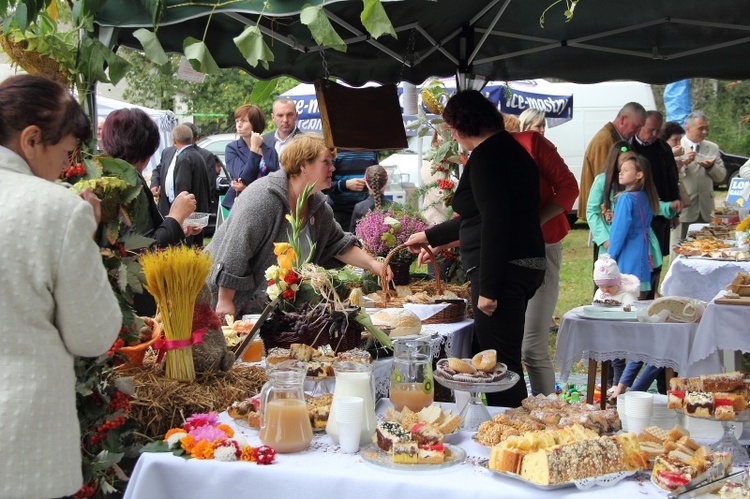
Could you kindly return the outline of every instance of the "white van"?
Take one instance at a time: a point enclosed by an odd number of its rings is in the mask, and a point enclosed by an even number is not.
[[[547,128],[545,135],[557,147],[559,152],[580,183],[583,158],[588,144],[594,135],[608,122],[614,120],[619,110],[628,102],[639,102],[647,111],[656,109],[655,99],[650,85],[632,81],[615,81],[592,84],[579,84],[563,82],[551,83],[562,91],[573,95],[573,112],[572,119],[561,125]],[[398,166],[398,173],[408,174],[411,182],[419,185],[418,174],[417,145],[415,140],[410,140],[410,149],[380,160],[383,166]],[[578,202],[575,201],[570,219],[575,220]],[[429,147],[429,136],[423,141],[424,153]]]

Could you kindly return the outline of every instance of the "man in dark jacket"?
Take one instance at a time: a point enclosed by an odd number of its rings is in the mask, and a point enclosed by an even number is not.
[[[217,180],[221,165],[220,161],[217,156],[208,150],[197,146],[200,136],[198,127],[194,123],[187,122],[183,123],[190,128],[193,134],[193,144],[197,152],[201,155],[204,160],[208,178],[209,196],[209,213],[216,213],[219,196],[217,190]]]
[[[210,204],[209,182],[204,159],[192,144],[193,134],[189,127],[185,125],[179,125],[172,130],[173,146],[164,150],[162,154],[161,162],[154,171],[151,182],[152,191],[157,190],[159,199],[157,205],[163,216],[167,216],[172,203],[176,195],[184,191],[194,194],[196,201],[196,212],[208,213]],[[202,232],[187,242],[202,246],[203,236]]]

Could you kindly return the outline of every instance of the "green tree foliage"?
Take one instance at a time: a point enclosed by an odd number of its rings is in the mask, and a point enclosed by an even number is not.
[[[748,124],[743,124],[743,119],[750,114],[750,81],[729,82],[724,80],[702,79],[693,79],[692,84],[692,109],[704,111],[708,117],[710,126],[708,139],[718,144],[722,150],[729,153],[750,156],[750,129]]]
[[[233,68],[221,69],[220,75],[207,75],[202,83],[191,83],[176,78],[180,56],[172,54],[165,65],[158,66],[149,61],[142,53],[122,48],[121,55],[133,64],[126,78],[128,87],[124,94],[125,99],[136,104],[175,110],[175,99],[178,93],[187,105],[187,113],[195,115],[195,121],[201,128],[202,136],[218,133],[230,133],[234,131],[233,111],[241,105],[251,102],[262,109],[267,119],[267,132],[275,127],[270,117],[273,101],[282,93],[296,86],[299,82],[289,77],[280,77],[276,85],[267,98],[257,102],[252,102],[250,97],[254,89],[261,81],[241,70]]]

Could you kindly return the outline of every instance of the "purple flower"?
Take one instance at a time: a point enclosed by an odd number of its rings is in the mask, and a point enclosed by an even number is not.
[[[362,240],[364,248],[367,252],[377,256],[385,257],[394,247],[403,244],[413,234],[425,230],[428,226],[420,214],[412,214],[390,208],[386,210],[372,210],[358,221],[355,232],[358,238]],[[387,244],[383,239],[383,233],[391,232],[395,240],[395,244]],[[386,216],[398,220],[400,225],[397,229],[385,222]]]

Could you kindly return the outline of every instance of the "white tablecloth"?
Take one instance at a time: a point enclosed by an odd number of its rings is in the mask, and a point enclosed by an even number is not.
[[[663,296],[684,296],[709,301],[729,283],[733,280],[738,271],[750,272],[750,262],[724,261],[692,257],[688,258],[680,254],[671,264],[659,290]]]
[[[690,353],[689,363],[694,364],[702,362],[719,350],[740,350],[744,352],[750,352],[750,325],[750,306],[717,304],[712,300],[706,309],[699,325],[693,347]],[[715,298],[723,297],[725,292],[721,290]]]
[[[237,497],[327,499],[344,498],[390,499],[402,497],[414,499],[458,498],[495,499],[499,497],[518,498],[594,498],[619,496],[663,498],[667,495],[650,483],[645,473],[628,478],[610,488],[605,489],[598,487],[583,491],[572,488],[543,491],[509,478],[497,475],[474,463],[489,458],[489,449],[472,442],[470,433],[461,432],[448,438],[447,443],[462,447],[468,454],[468,462],[450,467],[426,472],[393,471],[365,462],[358,454],[342,454],[325,433],[316,434],[308,451],[292,454],[278,454],[274,465],[261,466],[244,462],[227,463],[210,460],[184,459],[168,453],[146,453],[140,457],[125,493],[125,499],[209,498],[222,497],[226,498]],[[256,431],[233,427],[246,437],[251,445],[260,445]],[[387,405],[382,400],[377,409],[381,415]],[[502,409],[490,407],[490,413],[496,413]],[[228,416],[224,412],[221,419],[228,421]],[[442,404],[447,408],[453,404]]]
[[[593,359],[599,361],[622,359],[642,361],[658,367],[670,367],[682,375],[692,375],[695,370],[690,361],[690,351],[698,330],[698,324],[690,323],[652,323],[621,321],[596,320],[579,317],[582,306],[564,314],[558,333],[554,363],[560,371],[561,380],[566,381],[573,363],[583,359]],[[698,367],[703,373],[720,372],[721,366],[718,352],[713,352]]]

